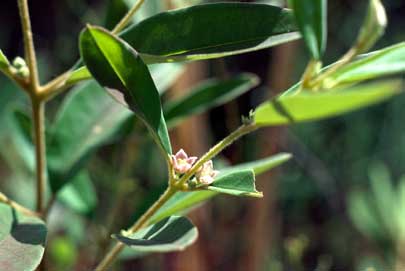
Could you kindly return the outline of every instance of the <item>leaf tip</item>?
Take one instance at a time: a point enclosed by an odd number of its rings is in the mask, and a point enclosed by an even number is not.
[[[289,153],[280,153],[279,156],[280,154],[280,159],[284,162],[285,162],[293,158],[293,154]]]

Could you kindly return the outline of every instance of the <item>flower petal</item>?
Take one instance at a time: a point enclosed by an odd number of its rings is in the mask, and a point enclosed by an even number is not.
[[[176,153],[175,157],[178,159],[187,159],[188,157],[187,153],[182,149],[181,149]]]
[[[196,162],[197,158],[198,157],[193,156],[188,158],[187,159],[187,163],[191,165],[192,165]]]

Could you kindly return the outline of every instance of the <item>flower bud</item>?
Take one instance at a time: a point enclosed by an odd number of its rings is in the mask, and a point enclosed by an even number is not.
[[[210,161],[205,162],[201,168],[197,171],[196,175],[197,181],[201,184],[205,186],[207,186],[214,182],[215,177],[218,175],[219,171],[213,169],[213,165],[212,160],[208,160]]]

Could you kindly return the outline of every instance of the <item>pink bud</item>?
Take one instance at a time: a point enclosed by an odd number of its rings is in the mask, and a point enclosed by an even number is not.
[[[214,182],[215,177],[218,175],[219,171],[213,169],[213,165],[212,160],[208,160],[210,161],[205,162],[201,168],[197,171],[196,176],[197,180],[202,184],[205,185],[209,185]]]

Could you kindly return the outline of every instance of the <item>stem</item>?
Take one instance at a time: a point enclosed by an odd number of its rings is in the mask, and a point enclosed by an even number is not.
[[[53,80],[47,83],[44,87],[39,90],[40,94],[43,98],[47,100],[56,95],[62,92],[69,87],[81,81],[86,79],[81,79],[71,83],[67,85],[67,81],[73,71],[78,69],[83,66],[78,67],[75,63],[74,67],[53,79]],[[132,17],[139,9],[145,0],[138,0],[134,5],[128,12],[114,28],[112,31],[113,34],[117,34],[123,30],[127,25]],[[21,1],[23,0],[18,0]]]
[[[123,30],[126,27],[133,16],[138,10],[141,6],[145,0],[138,0],[134,5],[128,12],[114,28],[112,31],[113,34],[117,34]]]
[[[170,171],[171,167],[169,163],[169,186],[159,199],[152,205],[128,231],[128,234],[132,234],[145,226],[150,218],[179,190],[182,190],[182,188],[189,178],[193,176],[196,172],[205,162],[209,160],[235,141],[242,136],[255,130],[259,127],[254,124],[248,123],[250,124],[244,124],[210,149],[205,155],[200,158],[187,174],[186,174],[176,183],[174,183],[172,175]],[[106,270],[115,260],[119,254],[126,246],[122,243],[117,243],[108,253],[95,269],[97,271],[101,271]]]
[[[166,190],[161,196],[139,219],[132,227],[127,230],[128,234],[132,234],[145,226],[150,218],[175,194],[177,190],[174,188],[169,186]],[[119,254],[124,248],[126,246],[122,243],[118,242],[107,254],[104,258],[98,265],[94,270],[98,271],[108,270],[107,269],[115,260]]]
[[[31,91],[37,91],[39,84],[37,64],[32,32],[29,12],[27,0],[18,0],[18,4],[21,22],[22,26],[22,30],[24,42],[25,59],[26,59],[30,73]]]
[[[34,216],[38,217],[41,216],[37,213],[15,202],[8,198],[7,196],[0,192],[0,202],[4,203],[8,205],[18,211],[26,215],[30,216]]]
[[[44,116],[45,106],[45,102],[40,101],[32,96],[32,103],[33,125],[34,123],[33,129],[35,141],[36,161],[36,170],[37,192],[37,206],[36,208],[38,213],[43,213],[46,187],[46,156],[45,133]]]
[[[328,77],[344,66],[348,63],[356,56],[358,51],[356,47],[354,47],[348,51],[345,55],[330,68],[313,79],[313,81],[309,82],[310,86],[312,87],[316,86],[321,83]]]
[[[29,88],[29,81],[24,78],[22,78],[17,75],[16,74],[16,70],[14,67],[10,66],[0,70],[6,76],[11,80],[17,84],[22,90],[28,93],[27,89]]]
[[[176,185],[180,190],[185,184],[198,170],[203,164],[211,159],[218,154],[228,146],[238,139],[244,135],[253,131],[259,127],[254,124],[244,124],[240,127],[214,146],[194,164],[192,168],[180,179]]]
[[[316,76],[319,69],[320,69],[321,63],[319,60],[311,59],[308,64],[302,77],[302,88],[307,89],[310,87],[311,80],[312,80],[314,76]]]
[[[54,195],[53,193],[50,199],[44,208],[43,214],[43,218],[45,222],[46,221],[53,206],[53,205],[55,202],[57,198],[57,196],[54,192]]]
[[[61,92],[67,87],[68,87],[66,83],[67,80],[70,76],[72,72],[73,71],[69,70],[49,82],[42,87],[40,88],[39,95],[43,100],[48,100],[52,98],[54,96]]]

